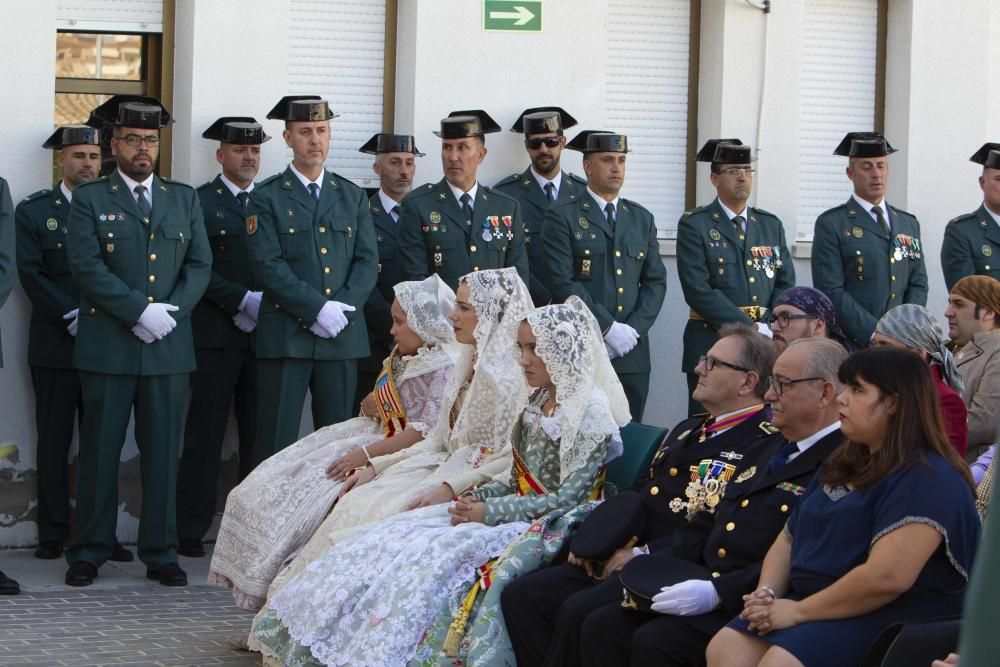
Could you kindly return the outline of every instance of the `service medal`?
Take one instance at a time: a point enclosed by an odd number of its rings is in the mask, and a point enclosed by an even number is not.
[[[773,279],[775,275],[775,273],[773,269],[769,264],[765,269],[765,274],[768,279]]]
[[[720,234],[718,230],[713,228],[714,229],[709,230],[709,235],[712,240],[717,241],[721,238]]]
[[[852,230],[852,233],[855,238],[859,238],[859,239],[863,237],[863,229],[859,227],[855,226]]]
[[[589,225],[589,221],[584,217],[580,217],[578,221],[579,226],[583,229],[587,229]]]
[[[58,221],[54,218],[49,218],[46,222],[46,228],[50,231],[56,231],[58,228]],[[985,249],[989,246],[984,246]]]
[[[107,215],[102,213],[99,217],[99,220],[103,221],[107,221]]]
[[[903,253],[902,248],[898,247],[894,249],[893,258],[897,261],[901,261],[903,258]]]
[[[488,230],[484,230],[482,234],[482,237],[484,241],[489,242],[493,240],[493,234]]]
[[[431,223],[436,224],[440,223],[441,219],[441,214],[437,211],[431,211],[429,215],[429,219]]]
[[[992,255],[992,249],[990,245],[983,245],[981,249],[983,256],[984,256],[988,257]]]

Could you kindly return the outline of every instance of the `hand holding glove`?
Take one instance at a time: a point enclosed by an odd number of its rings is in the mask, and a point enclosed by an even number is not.
[[[76,308],[63,315],[62,319],[67,320],[71,320],[67,326],[67,330],[70,335],[74,337],[77,335],[79,318],[79,309]]]
[[[721,600],[713,584],[709,581],[692,579],[674,585],[661,588],[661,592],[653,596],[651,610],[657,613],[682,616],[691,616],[704,614],[713,610],[719,606]]]
[[[250,333],[256,328],[256,322],[246,312],[240,311],[232,319],[236,327],[241,331],[245,333]]]
[[[639,335],[634,328],[629,325],[619,322],[614,322],[604,335],[604,339],[607,345],[614,350],[617,356],[624,356],[635,347],[639,339]]]
[[[248,291],[245,296],[239,310],[256,323],[258,319],[259,312],[262,296],[262,292],[258,291]]]
[[[317,324],[328,332],[330,337],[336,337],[347,326],[348,322],[346,315],[343,313],[355,311],[355,307],[340,302],[332,301],[328,301],[322,308],[316,318],[314,325]]]
[[[310,324],[309,330],[316,336],[321,338],[328,339],[334,337],[326,329],[319,324],[318,320],[311,325]]]
[[[149,344],[154,342],[158,339],[155,336],[142,326],[137,324],[131,329],[132,333],[144,343]]]
[[[176,326],[176,321],[168,313],[177,311],[179,307],[166,303],[150,303],[140,316],[137,324],[143,328],[155,338],[158,340],[169,334]]]

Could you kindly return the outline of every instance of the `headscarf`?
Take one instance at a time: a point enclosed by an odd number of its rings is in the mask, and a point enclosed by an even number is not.
[[[952,287],[951,292],[967,299],[978,306],[989,309],[1000,315],[1000,281],[989,276],[977,275],[971,275],[961,279]]]
[[[586,465],[594,450],[609,437],[617,444],[617,455],[621,455],[621,440],[618,430],[631,420],[627,398],[608,357],[598,323],[586,305],[579,297],[571,296],[565,303],[537,308],[528,315],[527,321],[536,339],[536,353],[544,363],[555,389],[560,419],[559,430],[560,481],[564,481],[572,472]]]
[[[775,301],[772,306],[772,310],[780,305],[788,305],[803,311],[806,315],[824,321],[830,338],[841,344],[849,353],[854,351],[838,322],[835,308],[832,302],[824,293],[814,288],[806,286],[795,286],[782,293]]]
[[[895,307],[886,312],[876,325],[875,332],[894,338],[909,347],[927,353],[930,359],[941,366],[943,379],[953,389],[961,395],[964,388],[964,384],[953,355],[946,347],[942,331],[936,319],[925,307],[914,304],[904,304]]]
[[[460,347],[454,336],[454,330],[449,318],[455,303],[455,293],[435,274],[421,281],[408,281],[397,284],[393,288],[398,301],[407,318],[407,326],[425,342],[412,357],[408,357],[404,369],[395,381],[399,382],[431,372],[453,366],[460,353]],[[384,363],[390,363],[388,358]]]

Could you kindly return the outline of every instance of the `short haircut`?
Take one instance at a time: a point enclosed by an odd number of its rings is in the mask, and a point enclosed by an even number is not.
[[[805,365],[804,372],[805,377],[821,378],[832,383],[838,389],[842,386],[838,376],[838,372],[841,365],[848,357],[848,353],[842,345],[833,339],[819,337],[799,338],[789,344],[787,349],[792,349],[793,346],[807,348],[808,357]]]
[[[741,349],[736,363],[743,368],[755,373],[758,377],[758,382],[753,393],[763,400],[768,388],[767,378],[771,375],[778,352],[771,340],[751,327],[741,323],[731,323],[723,325],[719,332],[720,338],[732,336],[738,338],[741,343]]]

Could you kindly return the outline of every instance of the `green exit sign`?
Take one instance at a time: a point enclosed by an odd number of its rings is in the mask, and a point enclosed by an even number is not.
[[[542,17],[541,0],[484,0],[483,27],[485,31],[531,31],[540,32],[542,28]]]

